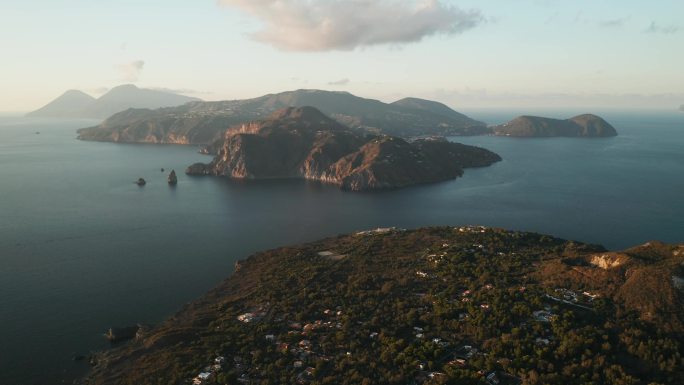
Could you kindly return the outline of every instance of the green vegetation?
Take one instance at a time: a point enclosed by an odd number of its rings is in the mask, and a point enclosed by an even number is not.
[[[678,384],[684,377],[684,333],[679,322],[660,323],[658,315],[646,317],[613,298],[613,293],[578,281],[557,288],[555,275],[574,268],[578,260],[603,251],[601,247],[575,243],[537,234],[471,227],[465,228],[432,228],[409,231],[394,230],[364,233],[260,253],[241,262],[231,278],[154,330],[143,339],[100,357],[100,362],[86,382],[92,384],[187,384],[201,372],[211,373],[206,380],[197,379],[197,383],[218,384],[246,383],[261,384],[438,384]],[[681,264],[681,249],[663,247],[657,263]],[[620,286],[609,273],[613,287]]]

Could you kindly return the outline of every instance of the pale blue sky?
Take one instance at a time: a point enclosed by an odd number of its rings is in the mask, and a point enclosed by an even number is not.
[[[124,83],[178,90],[208,100],[243,98],[300,88],[345,90],[361,96],[390,101],[409,95],[439,100],[453,107],[552,106],[594,106],[675,108],[684,102],[684,0],[639,1],[635,0],[377,0],[364,5],[364,0],[281,0],[274,10],[272,0],[126,0],[113,1],[59,0],[0,0],[0,111],[24,111],[39,107],[68,89],[78,88],[96,96],[108,88]],[[306,30],[323,19],[332,21],[333,29]],[[418,2],[428,10],[419,18],[411,18]]]

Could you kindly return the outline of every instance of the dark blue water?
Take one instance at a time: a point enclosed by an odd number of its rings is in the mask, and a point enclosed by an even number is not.
[[[75,129],[93,123],[86,121],[57,121],[0,117],[0,384],[51,384],[68,381],[86,369],[86,364],[72,361],[72,356],[107,347],[101,334],[109,327],[158,322],[232,273],[233,263],[255,251],[378,226],[401,226],[480,224],[535,231],[620,248],[656,239],[672,242],[684,242],[684,151],[684,113],[627,113],[606,111],[602,113],[620,131],[620,137],[603,139],[520,139],[487,137],[459,138],[462,142],[484,146],[500,154],[505,160],[489,168],[467,170],[464,177],[455,181],[388,192],[356,194],[339,192],[335,187],[297,181],[237,182],[216,178],[189,178],[181,172],[190,163],[209,160],[193,147],[82,142],[75,140]],[[511,118],[515,112],[468,111],[471,116],[494,124]],[[170,189],[160,168],[180,170],[178,187]],[[131,182],[142,176],[149,182],[142,189]]]

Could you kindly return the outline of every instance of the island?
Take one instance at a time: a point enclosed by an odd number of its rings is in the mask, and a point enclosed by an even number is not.
[[[389,189],[448,180],[462,176],[464,168],[488,166],[501,160],[498,155],[485,149],[451,142],[438,138],[429,138],[411,141],[392,136],[371,134],[349,128],[326,116],[315,107],[287,107],[274,113],[267,119],[240,125],[227,130],[222,140],[211,146],[218,152],[210,164],[195,164],[187,168],[186,173],[192,175],[212,175],[248,179],[298,178],[335,184],[344,190],[357,191]]]
[[[521,116],[514,119],[507,123],[493,127],[493,134],[501,136],[530,137],[610,137],[618,135],[616,129],[602,118],[592,114],[583,114],[564,120],[533,116]]]
[[[484,123],[457,112],[440,103],[416,98],[409,98],[390,103],[359,97],[346,92],[301,89],[263,96],[251,99],[205,102],[194,102],[171,108],[126,110],[112,116],[99,125],[79,130],[79,139],[95,141],[160,143],[207,145],[221,138],[228,127],[268,118],[270,114],[282,108],[312,106],[345,126],[376,134],[383,134],[408,138],[426,135],[453,136],[489,134],[490,130]]]
[[[188,304],[164,322],[140,334],[132,343],[93,356],[94,368],[81,384],[95,385],[136,384],[406,384],[676,384],[684,378],[683,349],[684,246],[650,242],[622,251],[607,251],[602,247],[540,234],[476,226],[411,229],[381,228],[258,253],[238,262],[235,273],[204,296]]]
[[[201,100],[199,99],[161,90],[139,88],[132,84],[125,84],[113,88],[98,98],[93,97],[79,90],[69,90],[46,105],[27,114],[28,117],[73,118],[104,119],[116,113],[132,108],[157,108],[178,106],[186,103]]]

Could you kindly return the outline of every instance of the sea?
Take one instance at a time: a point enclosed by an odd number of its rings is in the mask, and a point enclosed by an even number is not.
[[[98,143],[77,140],[76,129],[98,123],[90,120],[55,120],[0,115],[0,385],[69,384],[88,370],[87,360],[74,359],[111,347],[102,334],[111,327],[158,323],[229,276],[236,261],[258,251],[376,227],[416,228],[421,226],[474,224],[538,232],[619,249],[654,240],[684,243],[684,113],[676,111],[596,111],[615,126],[620,135],[612,138],[552,138],[454,137],[449,140],[485,147],[501,155],[504,160],[490,167],[466,170],[464,177],[446,182],[376,193],[348,193],[326,184],[294,180],[238,181],[214,177],[189,177],[182,172],[191,163],[211,160],[194,146]],[[471,110],[468,115],[491,124],[502,123],[523,112],[565,118],[584,111],[559,111]],[[172,168],[178,173],[178,186],[170,187],[165,180]],[[143,188],[133,183],[141,176],[148,181]]]

